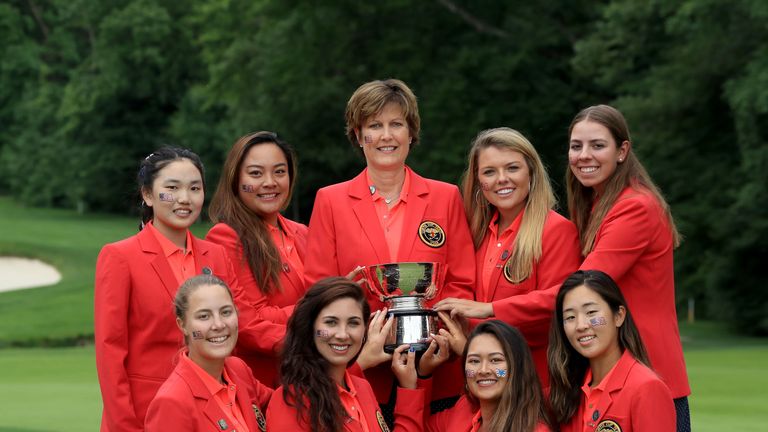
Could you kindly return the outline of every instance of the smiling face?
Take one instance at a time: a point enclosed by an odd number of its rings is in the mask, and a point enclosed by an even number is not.
[[[284,206],[289,194],[291,182],[287,158],[281,149],[275,143],[263,143],[255,145],[248,150],[240,166],[238,196],[243,203],[267,222],[273,225],[277,224],[277,215]]]
[[[501,397],[505,386],[509,378],[509,364],[501,344],[492,334],[480,334],[473,338],[468,347],[465,362],[465,369],[466,383],[470,393],[480,401],[498,401]]]
[[[157,173],[150,190],[144,189],[142,193],[145,204],[153,209],[153,224],[159,231],[167,236],[173,232],[184,231],[194,223],[200,214],[204,199],[204,194],[202,176],[197,167],[189,159],[181,159],[169,163]]]
[[[569,165],[572,172],[579,182],[585,187],[592,187],[600,194],[603,190],[605,185],[615,172],[618,165],[626,159],[630,146],[629,141],[625,141],[618,145],[608,128],[601,124],[587,119],[575,124],[571,131],[569,150]]]
[[[354,298],[345,297],[334,301],[322,309],[315,320],[313,328],[316,347],[321,356],[327,360],[333,368],[345,370],[348,363],[357,355],[361,348],[366,330],[361,306]]]
[[[581,285],[568,292],[563,299],[563,324],[566,337],[577,352],[592,362],[600,361],[604,359],[617,359],[622,355],[618,339],[618,328],[624,323],[625,310],[621,305],[617,313],[613,312],[607,302],[597,293],[585,285]]]
[[[410,149],[411,136],[408,124],[399,105],[395,103],[387,103],[381,112],[367,119],[357,133],[357,139],[362,148],[369,168],[379,170],[391,170],[403,168]]]
[[[183,320],[177,317],[177,324],[185,335],[189,350],[189,358],[206,370],[213,369],[207,366],[223,362],[226,357],[230,355],[236,344],[238,331],[238,316],[232,299],[226,288],[219,285],[202,285],[189,294],[188,301],[188,307]]]
[[[510,220],[514,219],[525,206],[530,188],[530,172],[529,167],[522,153],[505,148],[499,148],[491,146],[479,151],[477,158],[477,164],[478,168],[477,179],[483,194],[487,201],[498,209],[502,216]]]

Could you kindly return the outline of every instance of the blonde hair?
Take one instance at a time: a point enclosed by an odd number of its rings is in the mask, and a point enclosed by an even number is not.
[[[510,259],[511,264],[510,273],[514,281],[521,281],[530,276],[534,263],[540,259],[542,252],[542,237],[544,225],[549,211],[556,205],[556,200],[545,168],[533,145],[519,131],[504,127],[481,131],[474,140],[468,156],[468,167],[463,176],[462,186],[464,206],[476,250],[482,242],[495,209],[483,196],[478,178],[478,158],[481,151],[490,147],[509,150],[521,153],[525,159],[529,172],[531,182],[518,235],[515,238]]]
[[[355,148],[359,147],[357,134],[367,119],[381,112],[388,103],[395,103],[400,107],[407,123],[412,140],[410,144],[411,148],[419,142],[420,119],[416,97],[409,87],[402,81],[395,79],[388,79],[383,81],[379,80],[369,82],[362,85],[355,91],[348,101],[345,113],[346,123],[346,134],[350,142]]]
[[[572,220],[578,229],[583,255],[587,255],[592,251],[598,231],[606,215],[615,203],[622,191],[628,186],[640,191],[646,191],[654,197],[666,216],[673,240],[674,247],[679,246],[681,239],[669,207],[658,187],[654,183],[630,146],[624,161],[618,164],[613,174],[606,182],[603,193],[596,199],[592,188],[583,186],[572,172],[569,165],[566,169],[566,185],[569,211]],[[624,141],[631,143],[628,126],[624,116],[616,109],[607,105],[596,105],[584,109],[575,116],[570,125],[568,133],[569,139],[575,125],[583,121],[595,122],[607,128],[619,148]]]

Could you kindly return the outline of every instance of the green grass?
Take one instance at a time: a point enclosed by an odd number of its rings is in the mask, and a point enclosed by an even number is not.
[[[768,353],[768,340],[761,338],[752,338],[734,335],[721,324],[709,322],[698,322],[694,324],[680,323],[688,374],[692,389],[692,394],[689,399],[691,410],[693,430],[697,432],[709,432],[737,430],[741,432],[754,431],[764,431],[768,422]]]
[[[40,348],[6,349],[0,350],[0,432],[16,431],[21,432],[56,431],[96,431],[99,427],[101,412],[101,400],[95,368],[93,347],[73,347],[71,348]]]
[[[98,253],[103,245],[137,233],[137,218],[103,215],[81,215],[69,210],[29,208],[23,207],[6,197],[0,197],[0,256],[7,255],[38,258],[56,267],[62,275],[60,283],[50,287],[29,289],[0,293],[0,347],[12,345],[72,345],[78,341],[91,340],[93,333],[93,287],[95,263]],[[208,228],[207,224],[196,224],[193,230],[197,236],[204,235]]]

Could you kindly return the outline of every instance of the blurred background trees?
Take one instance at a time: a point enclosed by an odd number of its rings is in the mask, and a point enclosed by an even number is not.
[[[669,200],[686,241],[676,254],[679,304],[695,297],[699,315],[725,319],[746,333],[768,334],[768,293],[761,267],[768,261],[768,49],[768,3],[760,0],[646,0],[555,0],[541,4],[520,1],[394,0],[383,2],[284,0],[8,0],[0,4],[0,191],[30,205],[69,207],[85,211],[129,212],[137,205],[134,178],[138,161],[158,146],[169,144],[191,147],[206,161],[208,190],[212,191],[227,150],[240,135],[257,130],[274,130],[296,146],[300,161],[298,188],[289,216],[307,222],[317,188],[354,176],[364,164],[343,135],[346,98],[364,81],[396,76],[409,84],[420,99],[422,139],[408,163],[427,177],[459,182],[470,140],[482,129],[506,125],[522,131],[538,147],[559,190],[565,168],[566,128],[579,108],[596,103],[613,103],[627,115],[637,152]]]

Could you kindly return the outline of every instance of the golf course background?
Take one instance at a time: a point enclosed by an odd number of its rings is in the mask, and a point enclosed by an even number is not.
[[[102,245],[131,235],[137,231],[137,219],[97,214],[80,215],[71,210],[26,208],[5,197],[0,197],[0,255],[38,258],[55,266],[62,274],[62,281],[53,286],[0,293],[0,432],[87,431],[98,429],[101,407],[92,342],[93,328],[93,280],[96,257]],[[693,392],[690,401],[694,431],[764,431],[768,425],[768,340],[734,335],[721,324],[709,322],[680,323],[686,359]],[[193,230],[198,236],[204,235],[208,225],[196,224]]]

